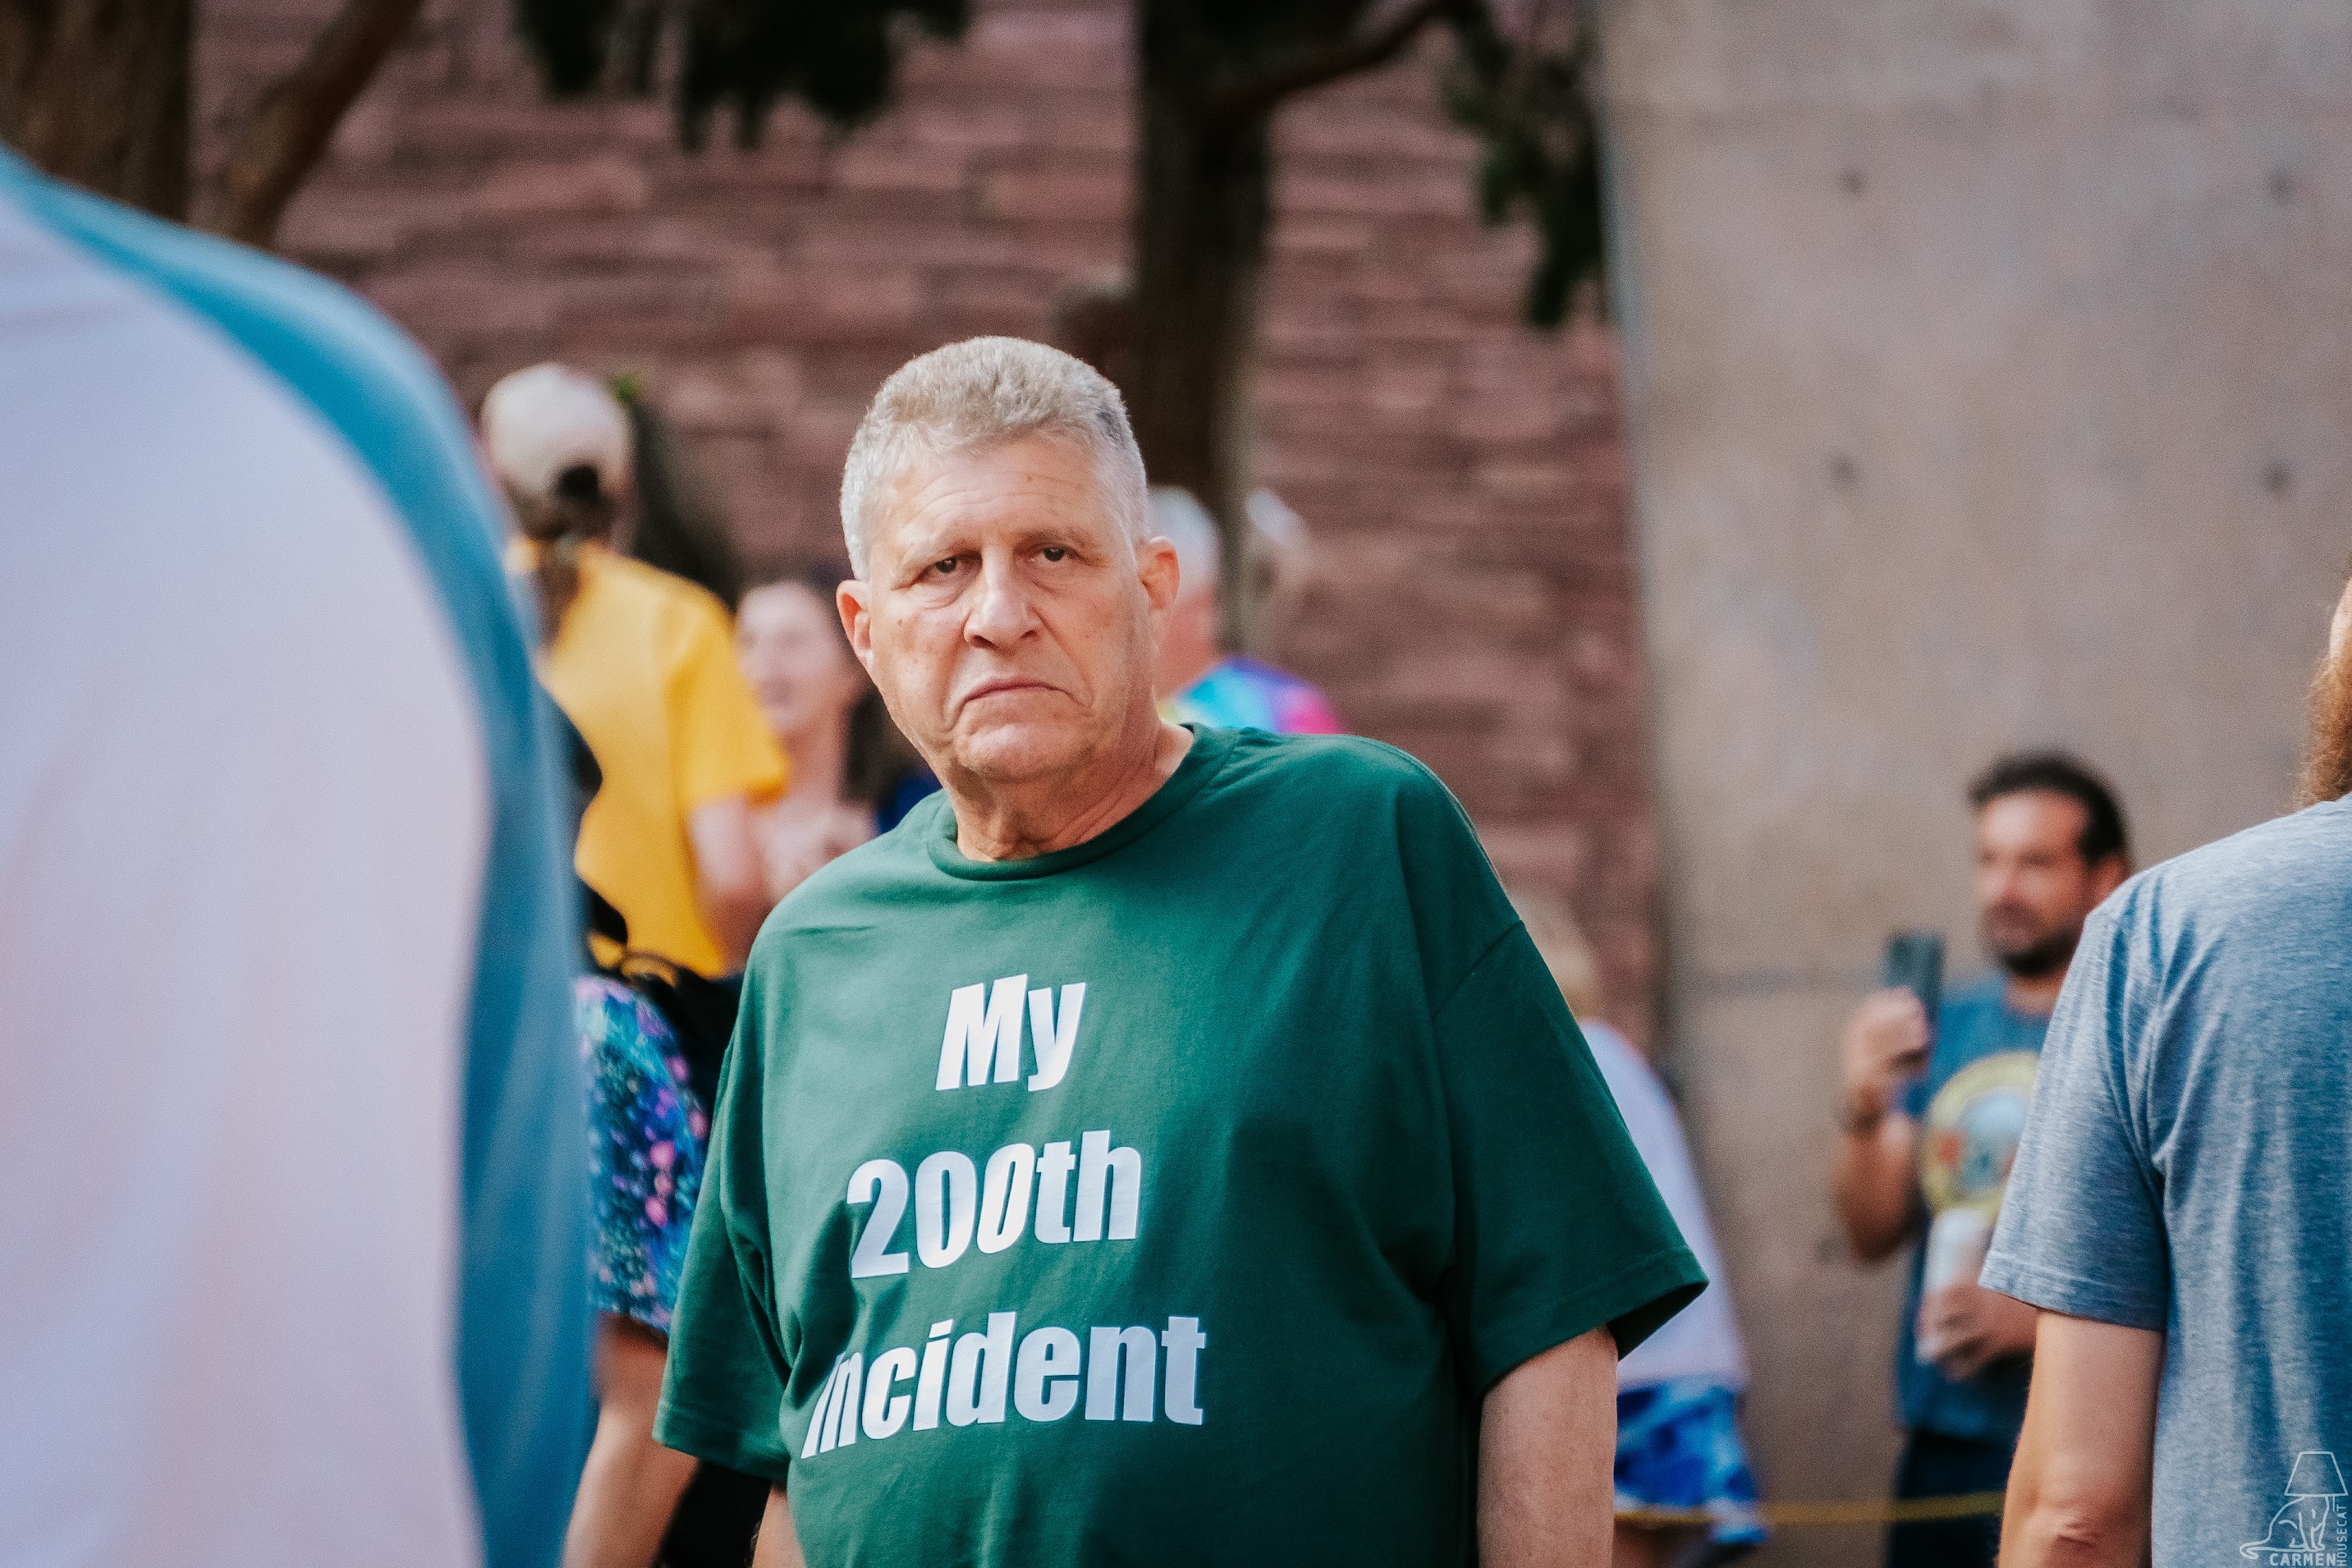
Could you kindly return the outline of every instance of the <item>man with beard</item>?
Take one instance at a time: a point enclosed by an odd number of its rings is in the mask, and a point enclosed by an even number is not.
[[[1974,1283],[2017,1146],[2045,1031],[2086,918],[2129,874],[2125,820],[2109,789],[2085,765],[2062,753],[2018,755],[1997,762],[1972,784],[1982,939],[2001,973],[1955,989],[1941,1002],[1932,1032],[1921,1000],[1906,988],[1880,991],[1864,1001],[1843,1035],[1843,1131],[1835,1173],[1836,1205],[1855,1255],[1878,1262],[1916,1237],[1895,1371],[1906,1442],[1895,1485],[1898,1500],[1964,1496],[2002,1489],[2023,1414],[2036,1319],[2032,1310]],[[1898,1521],[1887,1538],[1888,1568],[1990,1568],[1998,1537],[1989,1516]]]
[[[2315,694],[2302,810],[2185,855],[2135,879],[2092,920],[2050,1030],[2049,1054],[1984,1282],[2042,1309],[2028,1412],[2009,1495],[2002,1561],[2022,1567],[2344,1564],[2352,1531],[2352,1361],[2343,1344],[2352,1309],[2352,1179],[2347,1179],[2346,1086],[2352,1081],[2352,591],[2339,604]]]

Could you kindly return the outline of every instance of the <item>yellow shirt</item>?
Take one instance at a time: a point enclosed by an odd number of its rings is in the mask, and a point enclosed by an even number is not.
[[[628,923],[631,945],[709,976],[725,972],[728,961],[699,913],[687,816],[698,806],[733,795],[770,800],[786,785],[786,762],[738,667],[730,620],[721,602],[698,585],[592,543],[579,553],[580,586],[556,638],[540,658],[541,680],[584,738],[603,773],[602,786],[583,816],[574,863],[581,877],[618,909]],[[515,552],[519,569],[529,570],[531,549],[525,543]]]

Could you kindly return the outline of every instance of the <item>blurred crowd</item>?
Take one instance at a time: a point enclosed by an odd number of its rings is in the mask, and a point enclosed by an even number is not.
[[[1070,316],[1067,347],[980,339],[918,358],[878,391],[844,477],[845,557],[747,565],[644,389],[551,363],[508,374],[467,423],[411,344],[317,279],[116,212],[0,160],[0,439],[25,516],[0,564],[11,668],[0,790],[0,1056],[16,1076],[0,1123],[24,1213],[0,1230],[26,1279],[0,1310],[0,1563],[562,1562],[572,1568],[905,1559],[890,1542],[954,1531],[947,1561],[1137,1560],[1168,1542],[1425,1541],[1446,1561],[1658,1564],[1737,1556],[1771,1533],[1739,1426],[1748,1364],[1695,1166],[1666,1082],[1607,1020],[1592,952],[1556,894],[1500,886],[1444,786],[1394,751],[1355,739],[1314,684],[1230,644],[1229,591],[1248,583],[1262,630],[1297,610],[1314,565],[1307,522],[1264,490],[1225,522],[1181,488],[1148,488],[1119,397],[1117,321]],[[1907,1260],[1895,1378],[1906,1447],[1885,1514],[1889,1566],[2346,1562],[2347,1269],[2345,918],[2352,911],[2352,629],[2339,610],[2317,693],[2306,809],[2136,877],[2124,806],[2095,767],[2056,751],[1998,758],[1967,790],[1988,975],[1946,986],[1940,939],[1904,932],[1843,1033],[1833,1206],[1856,1258]],[[1111,1324],[898,1328],[862,1318],[875,1293],[1034,1241],[1040,1279],[1099,1294],[1146,1281],[1164,1326]],[[1006,1421],[1008,1397],[1046,1459],[948,1488],[907,1460],[884,1498],[784,1476],[860,1441]],[[1106,1034],[1130,1058],[1114,1126],[979,1122],[982,1091],[1050,1091]],[[1213,1406],[1251,1458],[1111,1460],[1070,1446],[1085,1421],[1198,1428]],[[1085,1261],[1138,1236],[1142,1190],[1192,1158],[1195,1212],[1151,1216],[1188,1260],[1164,1279]],[[880,1104],[888,1042],[937,1029],[934,989],[949,1008],[936,1079],[847,1160],[845,1129]],[[1308,1409],[1283,1357],[1341,1357],[1346,1420]],[[1113,958],[1176,999],[1113,1030]],[[1166,1465],[1202,1494],[1156,1500],[1150,1531],[1121,1514]],[[1037,932],[1098,965],[1055,988]],[[908,1142],[1007,1138],[986,1161]],[[891,1239],[910,1208],[920,1276]]]

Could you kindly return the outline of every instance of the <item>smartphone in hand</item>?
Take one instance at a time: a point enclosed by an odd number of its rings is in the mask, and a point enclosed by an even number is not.
[[[1907,989],[1919,998],[1927,1022],[1928,1043],[1930,1047],[1940,1001],[1944,960],[1944,939],[1939,931],[1908,931],[1893,933],[1886,942],[1882,979],[1885,987]],[[1925,1069],[1925,1049],[1916,1059],[1905,1065],[1913,1071]]]

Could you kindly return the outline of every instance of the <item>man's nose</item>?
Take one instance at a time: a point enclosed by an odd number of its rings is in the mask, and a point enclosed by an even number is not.
[[[968,641],[1001,647],[1016,642],[1036,627],[1037,620],[1026,589],[1009,559],[982,559],[977,595],[964,626]]]

